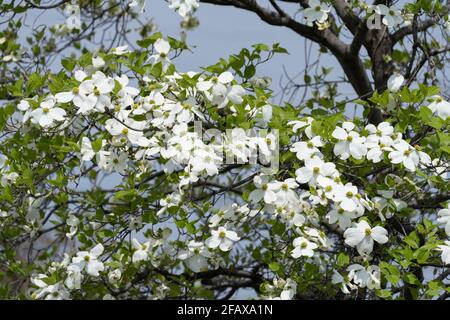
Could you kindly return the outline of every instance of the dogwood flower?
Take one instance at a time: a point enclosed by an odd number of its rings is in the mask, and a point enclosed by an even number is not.
[[[361,159],[367,152],[367,148],[364,143],[366,138],[360,137],[358,133],[354,131],[352,131],[355,126],[352,122],[344,122],[341,127],[336,127],[332,134],[332,136],[338,140],[334,147],[334,153],[339,156],[342,160],[346,160],[351,156],[356,159]]]
[[[293,242],[294,248],[291,252],[291,256],[294,258],[298,258],[302,256],[311,257],[314,255],[314,251],[318,246],[316,243],[312,242],[307,239],[303,237],[296,237]]]
[[[211,235],[205,242],[208,247],[212,249],[219,247],[220,250],[225,252],[231,250],[233,243],[240,240],[240,237],[234,231],[230,231],[223,227],[219,227],[217,230],[213,230],[211,231]]]
[[[450,236],[450,203],[448,203],[446,208],[439,210],[438,214],[438,218],[437,220],[440,224],[444,224],[445,226],[445,231],[448,236]]]
[[[319,176],[329,177],[334,175],[337,173],[335,164],[330,162],[325,162],[321,159],[317,157],[313,157],[305,160],[305,166],[300,168],[296,170],[296,181],[301,184],[308,183],[311,185],[315,185],[316,181]]]
[[[188,244],[188,249],[179,254],[179,259],[184,260],[188,268],[197,273],[206,270],[208,266],[207,259],[208,258],[212,257],[212,255],[205,246],[202,242],[198,242],[191,240]]]
[[[347,211],[339,207],[335,207],[327,213],[326,217],[331,225],[337,223],[339,227],[343,230],[345,230],[351,226],[352,224],[352,220],[356,218],[357,217],[355,213],[356,212]]]
[[[375,240],[378,243],[383,244],[388,241],[387,230],[380,226],[377,226],[373,228],[364,220],[363,220],[358,223],[354,223],[354,227],[346,229],[344,233],[345,243],[352,247],[356,247],[359,254],[363,256],[369,255],[373,250],[373,245]]]
[[[160,61],[165,68],[169,63],[170,65],[170,60],[168,57],[171,47],[169,43],[165,40],[161,38],[157,40],[156,40],[154,44],[154,48],[156,52],[155,54],[151,56],[151,59],[152,57],[154,65]]]
[[[211,89],[213,95],[222,95],[226,92],[227,88],[227,86],[226,85],[232,82],[234,78],[231,72],[227,71],[221,73],[218,77],[214,77],[209,80],[203,80],[199,81],[196,85],[197,89],[203,92]]]
[[[88,137],[83,137],[81,140],[81,147],[80,151],[81,155],[81,160],[84,161],[90,161],[95,155],[95,151],[93,150],[91,142]]]
[[[121,46],[115,47],[111,49],[111,53],[119,56],[122,55],[129,53],[128,46],[126,45]]]
[[[335,284],[339,284],[342,292],[345,294],[350,294],[350,291],[353,290],[357,289],[357,286],[349,281],[348,278],[344,278],[340,273],[335,270],[334,271],[332,277],[332,283]]]
[[[380,4],[376,6],[375,12],[380,15],[383,15],[382,22],[385,25],[389,27],[394,27],[402,23],[403,19],[401,13],[395,6],[388,7],[384,4]]]
[[[169,8],[173,9],[178,12],[180,16],[185,17],[186,17],[192,13],[193,11],[199,7],[199,0],[170,0]]]
[[[149,141],[144,135],[143,130],[145,126],[145,121],[136,121],[130,118],[126,118],[124,122],[113,119],[108,119],[105,123],[105,128],[111,135],[116,136],[124,136],[133,144],[143,147],[149,146]]]
[[[363,266],[358,264],[353,264],[349,266],[345,269],[349,272],[348,277],[349,281],[353,282],[361,288],[376,289],[380,289],[381,279],[381,275],[379,267],[374,265],[369,266],[367,269]]]
[[[291,178],[288,178],[282,182],[278,181],[275,181],[268,184],[268,188],[276,193],[276,198],[275,203],[280,203],[290,202],[292,203],[296,201],[297,197],[296,193],[295,193],[294,189],[298,188],[298,184],[296,183],[295,179]]]
[[[81,101],[78,112],[82,114],[86,114],[95,108],[99,112],[105,112],[105,107],[109,107],[111,104],[111,99],[109,94],[113,89],[115,84],[114,79],[107,77],[102,71],[97,71],[93,74],[91,79],[83,81],[79,87],[79,93],[84,96],[88,96],[88,98]]]
[[[103,253],[104,249],[103,244],[98,244],[89,251],[81,251],[77,253],[75,257],[72,258],[72,263],[76,264],[81,270],[85,269],[87,274],[94,276],[99,276],[99,272],[104,271],[104,266],[102,262],[98,261],[98,257]]]
[[[128,5],[129,7],[134,9],[135,10],[140,13],[144,12],[145,4],[146,4],[146,0],[132,0]]]
[[[45,128],[53,125],[55,121],[65,121],[66,112],[63,108],[55,107],[55,96],[49,95],[40,103],[40,107],[32,111],[30,115],[33,123],[37,123],[41,126]]]
[[[405,79],[404,78],[401,74],[395,73],[393,75],[389,77],[387,84],[388,88],[389,91],[394,92],[394,93],[399,91],[399,90],[403,84]]]
[[[307,21],[308,26],[309,25],[313,25],[311,24],[316,21],[319,23],[324,23],[328,18],[328,14],[331,10],[331,8],[329,4],[323,3],[319,0],[309,0],[308,2],[309,8],[304,9],[304,16]]]
[[[315,136],[310,140],[306,142],[306,141],[295,142],[290,149],[291,152],[295,152],[298,159],[301,160],[305,160],[311,158],[315,156],[321,156],[322,154],[318,148],[323,146],[323,144],[322,140],[320,136]]]
[[[140,244],[138,240],[134,238],[132,240],[132,245],[135,251],[133,252],[132,261],[136,263],[140,261],[144,261],[148,260],[149,255],[149,251],[153,248],[153,241],[148,241],[142,244]]]
[[[392,163],[396,164],[401,163],[409,170],[413,172],[415,171],[420,161],[421,162],[427,164],[431,162],[431,158],[425,153],[416,148],[414,148],[404,140],[394,143],[392,147],[396,150],[390,152],[388,157]]]
[[[450,118],[450,102],[445,101],[441,96],[436,95],[432,97],[433,101],[430,105],[427,106],[430,110],[444,120],[446,120],[449,116]]]
[[[438,245],[438,250],[442,251],[441,252],[441,258],[443,263],[447,265],[450,264],[450,241],[446,240],[444,245]]]
[[[265,203],[271,203],[275,201],[276,199],[276,195],[273,189],[268,188],[268,184],[270,181],[270,177],[262,174],[263,175],[258,175],[253,178],[253,182],[256,188],[256,189],[251,192],[249,196],[250,201],[254,202],[255,203],[259,202],[262,199],[264,199]]]

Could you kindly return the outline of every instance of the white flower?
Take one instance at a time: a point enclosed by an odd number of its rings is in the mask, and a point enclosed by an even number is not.
[[[363,256],[369,255],[373,249],[374,240],[382,245],[388,241],[387,230],[380,226],[372,227],[365,221],[363,220],[355,224],[353,228],[347,229],[344,233],[345,243],[352,247],[356,247],[359,254]]]
[[[72,263],[76,264],[81,270],[85,269],[87,273],[92,276],[99,276],[99,272],[104,271],[104,266],[102,262],[98,261],[98,257],[103,253],[104,249],[102,244],[98,244],[89,251],[81,251],[77,253],[76,257],[72,257]]]
[[[276,193],[276,198],[275,203],[283,204],[287,202],[289,202],[294,203],[297,199],[297,195],[294,190],[294,189],[298,188],[298,184],[296,183],[295,179],[291,178],[288,178],[282,182],[278,181],[275,181],[268,184],[268,189],[271,190]]]
[[[121,86],[121,90],[117,93],[118,97],[118,101],[121,107],[126,107],[134,105],[134,97],[136,97],[139,93],[139,89],[129,86],[128,87],[129,82],[129,78],[124,74],[123,75],[114,77],[116,81],[118,81]]]
[[[296,237],[293,242],[294,248],[291,252],[291,256],[295,258],[298,258],[302,256],[311,257],[314,255],[314,251],[312,251],[318,247],[317,243],[312,242],[307,239],[303,237]]]
[[[357,285],[361,288],[376,289],[380,289],[381,279],[381,275],[379,267],[374,265],[368,267],[367,269],[361,265],[357,264],[353,264],[347,267],[347,271],[349,271],[348,275],[348,279]]]
[[[66,221],[66,223],[69,227],[70,225],[70,231],[69,233],[65,233],[68,238],[72,238],[76,233],[78,228],[77,227],[80,221],[77,217],[72,214],[70,214]]]
[[[246,93],[242,86],[238,85],[233,85],[223,92],[217,92],[218,94],[213,96],[212,102],[213,104],[218,106],[218,108],[222,108],[226,107],[229,102],[239,105],[243,102],[243,97]]]
[[[350,294],[350,290],[358,289],[356,285],[351,283],[348,279],[346,279],[339,273],[335,270],[334,271],[332,277],[332,283],[335,284],[340,284],[341,286],[341,291],[345,294]]]
[[[112,269],[108,274],[108,279],[109,283],[113,284],[117,284],[120,280],[122,276],[122,271],[119,269]]]
[[[276,200],[276,195],[274,191],[268,188],[268,186],[270,179],[267,175],[258,175],[253,178],[254,185],[256,186],[256,189],[251,192],[249,196],[249,200],[255,203],[259,202],[262,198],[267,203],[271,203]]]
[[[87,96],[85,92],[78,87],[74,87],[71,91],[64,92],[60,92],[55,95],[56,101],[60,103],[67,103],[72,101],[74,105],[78,107],[80,110],[93,108],[96,102],[93,96]],[[79,82],[83,81],[87,76],[85,72],[81,70],[77,70],[75,73],[75,79]]]
[[[332,134],[333,137],[339,140],[334,147],[334,154],[339,155],[342,160],[346,160],[351,156],[356,159],[361,159],[367,152],[367,148],[364,143],[366,138],[360,137],[358,133],[351,130],[356,126],[350,122],[343,122],[342,127],[336,127]]]
[[[91,141],[90,141],[88,137],[83,137],[81,141],[81,147],[80,151],[81,155],[81,161],[90,161],[95,155],[95,153],[92,147]]]
[[[355,212],[346,211],[342,208],[336,207],[328,212],[326,216],[330,224],[335,224],[336,222],[343,231],[352,225],[352,220],[356,218],[356,216]]]
[[[222,162],[222,158],[217,155],[214,150],[209,150],[203,148],[199,149],[195,149],[193,157],[191,161],[192,165],[192,171],[195,173],[200,173],[204,171],[210,176],[218,174],[218,165]]]
[[[329,4],[323,3],[319,0],[309,0],[308,2],[309,8],[304,9],[304,16],[307,21],[308,26],[309,25],[313,25],[311,24],[316,21],[319,23],[324,23],[328,18],[328,14],[331,10],[331,8]]]
[[[30,115],[33,123],[37,123],[41,126],[45,128],[45,127],[49,127],[53,125],[55,121],[65,121],[66,112],[63,108],[55,107],[55,97],[51,95],[48,96],[41,102],[40,107],[32,111]]]
[[[31,282],[35,285],[39,287],[39,289],[32,293],[32,299],[40,299],[44,298],[46,300],[62,300],[69,299],[70,295],[67,289],[63,286],[62,282],[60,282],[50,285],[44,282],[43,279],[48,278],[45,274],[41,274],[34,278],[31,278]]]
[[[445,226],[445,231],[448,236],[450,236],[450,203],[448,203],[447,208],[446,208],[439,210],[438,214],[438,218],[437,220],[440,224],[444,224]]]
[[[80,266],[76,264],[70,264],[67,268],[67,276],[64,282],[65,286],[70,289],[80,289],[81,287],[81,283],[83,279],[83,276],[81,272]]]
[[[444,120],[446,120],[449,116],[450,118],[450,103],[446,101],[440,96],[437,95],[432,97],[433,101],[430,105],[427,106],[430,110]]]
[[[29,110],[30,109],[30,105],[28,101],[26,100],[21,100],[19,104],[18,103],[17,107],[19,110],[24,112]]]
[[[219,247],[220,250],[225,252],[231,250],[233,243],[240,240],[240,238],[234,231],[230,231],[223,227],[220,227],[216,230],[212,230],[211,233],[211,237],[208,238],[205,243],[209,248],[214,249],[218,247]]]
[[[170,60],[168,57],[168,52],[169,54],[171,48],[169,43],[165,40],[160,38],[154,43],[154,48],[157,53],[151,56],[151,57],[154,61],[155,64],[159,62],[161,62],[163,66],[167,66],[170,62]]]
[[[288,124],[293,126],[293,132],[296,133],[299,129],[303,129],[306,135],[309,139],[312,139],[315,135],[312,130],[312,122],[315,120],[311,117],[307,117],[306,120],[307,121],[297,121],[299,120],[289,121]]]
[[[439,249],[442,253],[441,254],[441,258],[444,264],[450,264],[450,241],[446,240],[444,245],[438,245],[438,251]]]
[[[389,77],[387,84],[389,91],[394,92],[398,92],[398,91],[401,87],[403,84],[405,79],[404,78],[401,74],[395,73],[393,75]]]
[[[105,62],[101,57],[97,56],[92,58],[92,67],[93,65],[94,69],[98,69],[102,68],[105,64]],[[81,81],[80,79],[79,81]]]
[[[199,0],[170,0],[169,8],[176,10],[179,14],[179,15],[183,17],[187,17],[189,15],[196,9],[199,7]]]
[[[108,77],[100,71],[96,71],[92,76],[92,79],[86,80],[81,83],[79,87],[79,93],[83,96],[87,96],[87,99],[81,99],[78,112],[82,114],[86,114],[90,111],[95,108],[98,112],[104,112],[106,107],[110,107],[111,101],[109,94],[114,88],[114,79]]]
[[[209,80],[203,80],[199,81],[196,85],[197,89],[204,92],[209,90],[212,88],[211,92],[212,90],[213,95],[222,95],[226,92],[227,88],[227,86],[226,85],[232,82],[234,78],[231,72],[227,71],[221,73],[218,77],[214,77]]]
[[[149,146],[149,141],[144,135],[143,130],[145,126],[145,121],[136,121],[128,117],[125,121],[119,121],[115,119],[108,119],[105,124],[105,128],[111,135],[116,136],[124,136],[133,144],[143,147]]]
[[[315,155],[320,156],[322,155],[319,149],[318,148],[323,146],[323,143],[320,136],[315,136],[310,140],[306,142],[306,141],[295,142],[290,149],[291,152],[295,152],[297,157],[299,160],[303,160],[314,157]]]
[[[409,170],[413,172],[416,170],[417,165],[421,162],[427,164],[431,162],[431,158],[427,154],[423,152],[418,149],[414,148],[404,140],[401,140],[393,144],[394,151],[391,151],[388,156],[391,162],[395,164],[401,163]]]
[[[144,12],[146,1],[147,0],[133,0],[129,3],[129,7],[134,9],[136,11],[140,13]]]
[[[361,213],[361,209],[363,212],[364,210],[360,201],[360,196],[357,187],[351,184],[352,183],[348,183],[344,185],[338,185],[335,194],[335,200],[340,206],[343,209],[350,212],[357,211]]]
[[[212,255],[204,245],[203,243],[192,240],[188,243],[188,250],[183,251],[178,257],[180,259],[185,261],[187,267],[194,272],[200,272],[206,270],[208,266],[207,259],[211,257]]]
[[[119,46],[111,49],[111,53],[115,54],[116,55],[123,55],[130,52],[131,51],[127,50],[128,46],[126,45],[122,46]]]
[[[378,4],[380,5],[377,5],[375,10],[377,14],[382,15],[384,16],[382,20],[383,24],[389,27],[394,27],[402,23],[403,21],[403,17],[402,19],[401,13],[397,8],[393,6],[389,7],[383,4]]]
[[[153,243],[151,240],[142,244],[141,245],[137,239],[133,238],[132,241],[132,245],[135,251],[134,252],[132,257],[132,261],[136,263],[140,261],[144,261],[148,260],[149,255],[149,251],[153,248]]]
[[[280,299],[283,300],[291,300],[295,296],[297,289],[297,285],[292,279],[288,278],[286,281],[286,284],[283,290],[280,295]]]
[[[325,162],[321,159],[317,157],[312,158],[305,160],[305,166],[300,168],[296,170],[296,181],[302,184],[308,183],[311,185],[315,185],[318,177],[321,176],[327,177],[334,176],[337,172],[335,164],[330,162]]]

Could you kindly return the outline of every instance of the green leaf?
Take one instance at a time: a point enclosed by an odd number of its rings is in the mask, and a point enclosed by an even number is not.
[[[348,255],[344,253],[340,253],[337,258],[337,264],[339,267],[343,267],[348,265],[350,261]]]
[[[256,69],[254,65],[250,65],[246,67],[244,73],[244,77],[248,79],[254,76],[256,72]]]
[[[272,272],[276,272],[280,269],[280,265],[276,262],[271,262],[270,264],[269,262],[269,266],[268,264],[270,270],[274,271]]]

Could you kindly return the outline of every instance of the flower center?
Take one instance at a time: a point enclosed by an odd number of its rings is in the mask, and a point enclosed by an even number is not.
[[[128,128],[123,128],[122,133],[122,134],[127,135],[129,131]]]
[[[353,193],[351,191],[347,191],[349,192],[346,192],[346,196],[349,198],[353,197]]]
[[[289,189],[288,185],[285,183],[284,182],[281,186],[281,189],[285,190],[285,191]]]
[[[352,136],[347,136],[346,140],[349,142],[352,142],[353,138]]]
[[[406,156],[409,156],[411,154],[411,150],[407,149],[409,150],[405,150],[403,154]]]
[[[87,263],[88,262],[90,261],[90,256],[85,256],[84,259]]]
[[[307,243],[306,242],[302,242],[300,246],[302,249],[306,249],[307,247]]]
[[[314,145],[310,140],[307,144],[307,147],[311,149],[315,146]]]
[[[220,239],[221,238],[225,238],[226,237],[226,233],[223,231],[222,230],[219,234]]]
[[[365,234],[366,236],[370,236],[372,232],[371,228],[366,228],[365,230]]]
[[[43,109],[43,113],[48,113],[50,111],[49,108],[45,107]]]
[[[313,169],[313,173],[316,174],[318,174],[320,172],[320,168],[318,167],[314,167]]]
[[[78,94],[79,92],[79,88],[78,87],[74,87],[72,90],[73,94]]]

